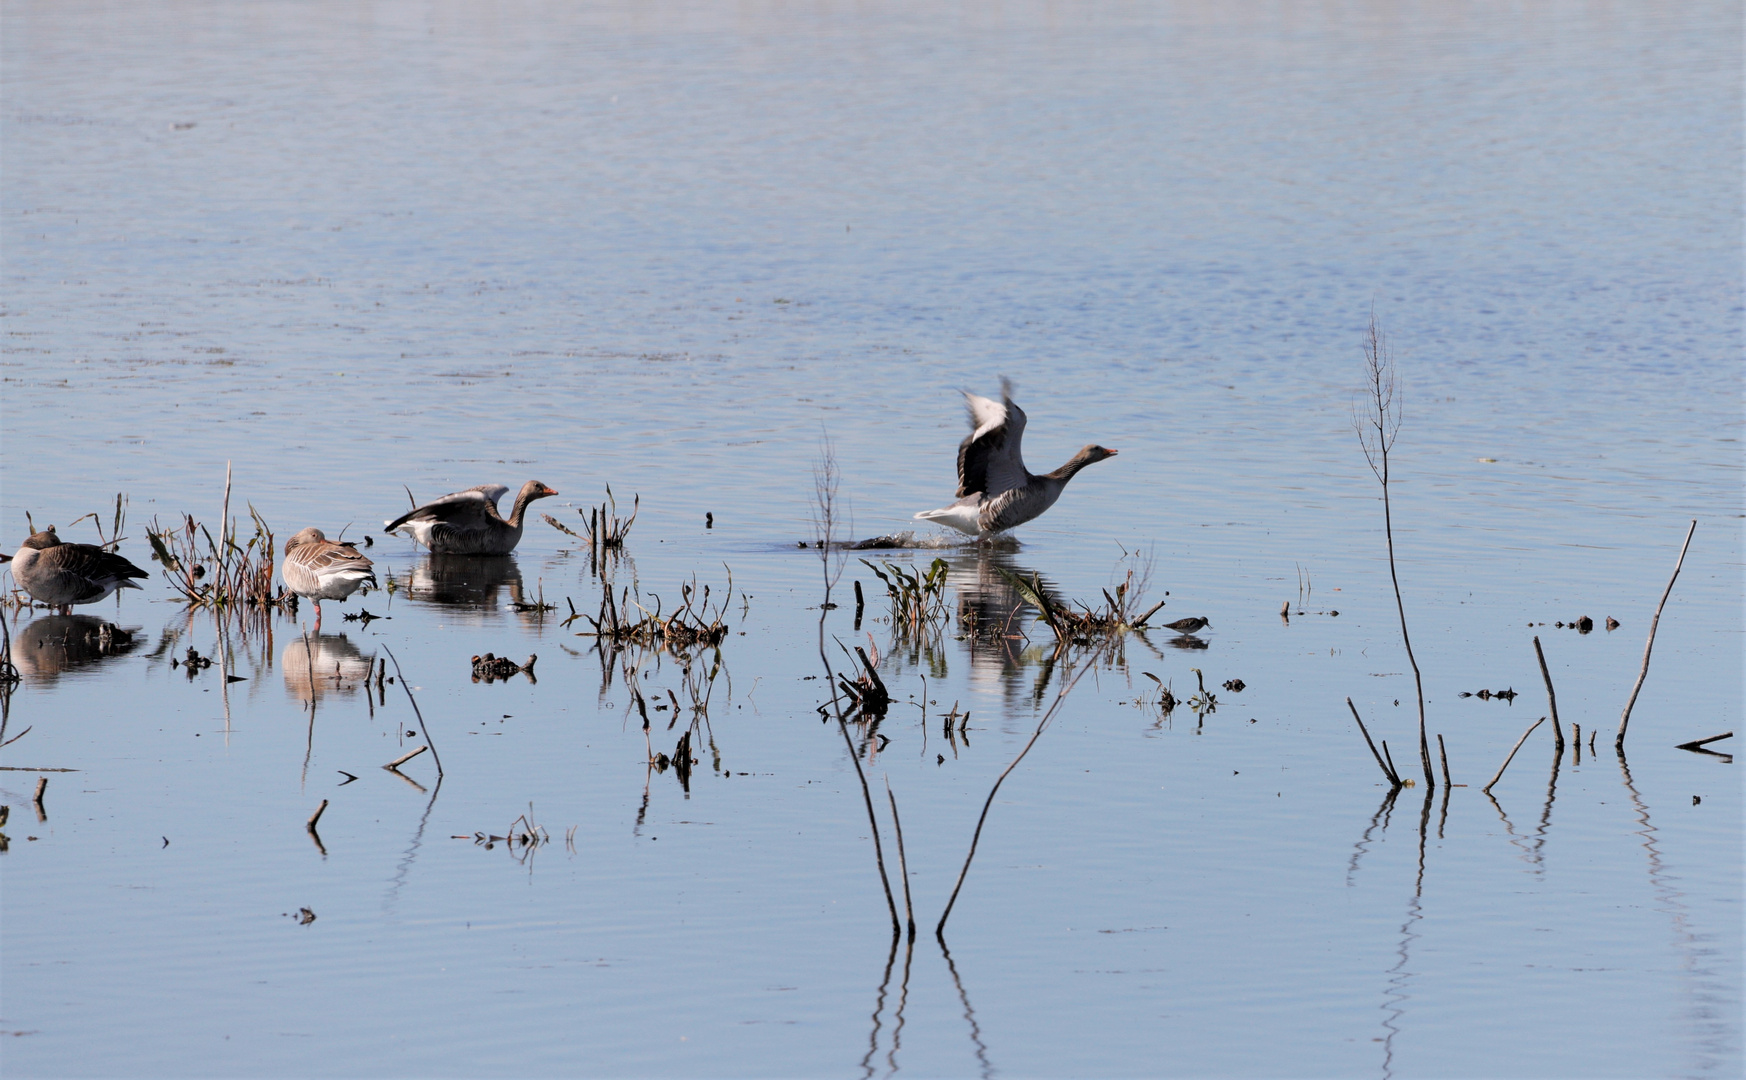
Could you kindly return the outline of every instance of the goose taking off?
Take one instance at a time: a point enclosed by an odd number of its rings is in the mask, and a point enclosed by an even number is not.
[[[980,538],[1015,527],[1039,516],[1056,502],[1068,481],[1085,466],[1116,455],[1117,451],[1093,444],[1085,446],[1061,467],[1047,474],[1031,474],[1025,467],[1020,449],[1027,416],[1010,398],[1010,382],[1002,379],[1002,401],[997,402],[965,392],[972,433],[959,445],[957,500],[948,507],[917,513],[915,519],[934,521]]]
[[[62,542],[56,534],[52,524],[47,529],[29,536],[10,562],[14,577],[34,599],[56,609],[63,615],[70,614],[71,605],[94,603],[107,597],[120,588],[140,588],[129,579],[144,579],[150,575],[126,559],[95,545]]]
[[[481,485],[443,496],[384,524],[387,532],[402,530],[435,553],[470,555],[506,555],[513,551],[522,536],[524,511],[532,500],[560,494],[535,479],[526,483],[516,497],[511,516],[506,520],[498,513],[497,502],[508,490],[506,486],[493,484]]]
[[[315,608],[317,634],[321,624],[321,599],[343,601],[364,584],[377,585],[371,560],[360,554],[351,543],[329,541],[320,529],[311,527],[301,530],[286,541],[280,573],[287,587],[295,594],[312,600]]]

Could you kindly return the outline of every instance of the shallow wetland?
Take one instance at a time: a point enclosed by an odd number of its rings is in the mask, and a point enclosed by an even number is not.
[[[1741,1069],[1742,794],[1732,756],[1743,715],[1739,10],[1721,3],[1646,14],[1576,4],[1242,11],[1223,5],[386,5],[106,6],[17,2],[3,7],[0,549],[53,521],[66,541],[119,543],[150,581],[64,616],[12,602],[0,785],[0,1059],[8,1076],[367,1075],[1738,1076]],[[950,496],[965,390],[994,394],[1004,374],[1028,413],[1027,462],[1048,469],[1093,440],[1120,452],[1080,474],[1047,515],[981,547],[911,520]],[[563,494],[535,503],[512,556],[433,556],[380,525],[437,493],[538,478]],[[360,545],[382,585],[343,602],[258,604],[261,550],[311,526]],[[1398,610],[1379,487],[1355,431],[1372,313],[1392,343],[1404,407],[1389,480]],[[1619,754],[1613,740],[1689,525],[1696,521]],[[1403,608],[1423,686],[1431,781],[1423,774]]]

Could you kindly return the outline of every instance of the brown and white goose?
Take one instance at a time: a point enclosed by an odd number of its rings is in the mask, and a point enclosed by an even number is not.
[[[532,500],[560,494],[535,479],[524,484],[516,498],[509,519],[502,518],[496,503],[508,490],[506,486],[491,484],[478,486],[443,496],[384,524],[387,532],[402,530],[435,553],[471,555],[506,555],[513,551],[522,536],[524,511]]]
[[[1088,465],[1116,455],[1117,451],[1094,444],[1086,445],[1057,470],[1039,475],[1030,473],[1022,462],[1021,443],[1027,416],[1010,398],[1011,383],[1002,379],[1002,400],[998,402],[965,392],[972,433],[961,443],[958,455],[958,485],[956,501],[947,507],[915,514],[915,519],[938,522],[981,539],[1030,521],[1052,507],[1075,474]]]
[[[57,609],[61,615],[70,614],[71,605],[95,603],[111,595],[119,588],[140,588],[129,579],[146,579],[149,574],[121,556],[95,545],[62,542],[51,524],[47,529],[29,536],[9,563],[14,577],[34,599]]]
[[[371,560],[359,553],[352,544],[328,540],[320,529],[311,527],[301,530],[286,541],[280,572],[285,585],[295,594],[313,600],[316,616],[315,632],[319,633],[321,622],[321,599],[343,601],[365,584],[377,586]]]

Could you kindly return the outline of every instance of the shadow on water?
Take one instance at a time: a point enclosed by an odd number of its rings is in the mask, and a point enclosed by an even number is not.
[[[135,647],[138,628],[126,630],[97,617],[84,615],[49,615],[36,618],[22,626],[12,640],[11,660],[25,679],[51,685],[63,674],[94,665],[107,658],[123,655]]]

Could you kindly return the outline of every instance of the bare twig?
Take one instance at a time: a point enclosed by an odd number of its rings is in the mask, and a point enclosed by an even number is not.
[[[1561,754],[1565,744],[1564,737],[1557,712],[1554,688],[1544,656],[1540,640],[1537,635],[1532,639],[1536,654],[1548,694],[1550,714],[1554,727],[1555,751]]]
[[[382,768],[392,770],[425,752],[428,747],[421,745],[386,764]]]
[[[323,799],[322,801],[307,821],[306,826],[307,830],[313,834],[316,831],[319,820],[329,804],[328,799]]]
[[[1682,566],[1685,555],[1691,541],[1697,522],[1694,518],[1691,523],[1674,570],[1657,608],[1649,630],[1640,672],[1623,711],[1615,743],[1617,749],[1622,750],[1630,715],[1646,677],[1657,626],[1663,609]]]
[[[415,699],[399,665],[397,659],[385,643],[382,648],[394,665],[398,681],[407,695],[433,758],[439,783],[443,775],[439,754],[434,748],[434,742],[431,738]]]
[[[936,927],[936,936],[943,943],[943,929],[952,911],[977,849],[981,833],[994,798],[1003,782],[1025,757],[1047,727],[1058,709],[1082,676],[1095,666],[1095,659],[1081,663],[1076,673],[1062,684],[1054,700],[1039,722],[1033,734],[1019,753],[1000,775],[992,787],[979,816],[967,856],[946,906]]]
[[[825,620],[831,607],[831,592],[841,568],[840,555],[833,570],[833,538],[837,522],[837,499],[840,476],[831,443],[826,439],[814,468],[815,500],[813,507],[816,545],[821,561],[824,589],[818,627],[818,652],[826,672],[826,682],[830,689],[832,709],[862,789],[875,853],[876,863],[887,902],[894,934],[900,932],[901,925],[883,858],[881,837],[868,783],[844,717],[835,674],[831,666],[825,643]]]
[[[1489,795],[1491,789],[1501,778],[1514,756],[1526,739],[1547,718],[1543,716],[1531,725],[1522,735],[1500,767],[1496,775],[1482,788],[1482,792]]]
[[[1384,773],[1386,779],[1395,787],[1401,786],[1401,781],[1381,756],[1370,736],[1350,697],[1346,697],[1346,701],[1377,763]]]
[[[1399,431],[1401,416],[1397,400],[1396,369],[1385,335],[1380,329],[1373,310],[1364,345],[1366,378],[1364,414],[1354,416],[1365,458],[1382,486],[1385,516],[1385,528],[1389,565],[1406,652],[1414,674],[1419,718],[1419,747],[1426,784],[1435,787],[1428,741],[1422,678],[1410,640],[1398,578],[1392,534],[1389,454]]]
[[[1450,777],[1447,759],[1446,747],[1441,732],[1437,737],[1440,751],[1442,772],[1445,784],[1445,798],[1447,795],[1447,789],[1453,786]]]
[[[1677,749],[1695,750],[1705,746],[1710,743],[1733,737],[1733,732],[1731,731],[1675,745]]]
[[[900,872],[903,881],[905,901],[906,927],[909,940],[913,941],[916,933],[906,856],[897,805],[889,783],[889,777],[885,776],[885,784],[892,813],[900,861]]]

